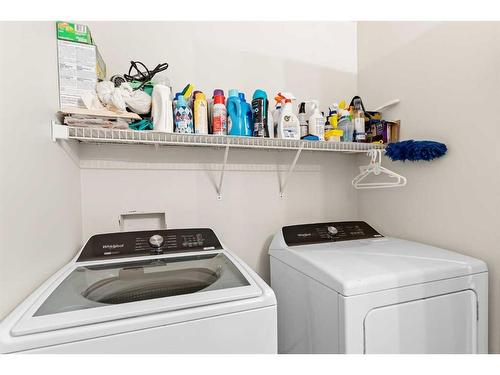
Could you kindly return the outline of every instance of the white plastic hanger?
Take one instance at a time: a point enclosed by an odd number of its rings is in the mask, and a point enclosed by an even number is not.
[[[381,166],[382,154],[382,150],[378,149],[368,150],[368,154],[371,158],[369,166],[360,167],[361,173],[353,179],[352,184],[356,189],[366,189],[381,188],[400,187],[405,186],[407,182],[406,178],[386,168]],[[376,175],[385,174],[394,179],[393,181],[387,182],[362,182],[365,178],[371,174]]]

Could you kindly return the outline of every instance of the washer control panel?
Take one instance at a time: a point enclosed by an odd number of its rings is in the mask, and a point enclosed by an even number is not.
[[[85,246],[77,261],[84,261],[140,256],[163,254],[175,252],[197,251],[223,249],[216,235],[211,229],[205,228],[198,229],[180,229],[149,231],[121,232],[105,234],[101,234],[91,237]]]
[[[349,221],[347,222],[337,222],[310,224],[287,226],[282,229],[285,242],[289,246],[295,246],[331,242],[335,242],[384,237],[366,223],[361,221]]]

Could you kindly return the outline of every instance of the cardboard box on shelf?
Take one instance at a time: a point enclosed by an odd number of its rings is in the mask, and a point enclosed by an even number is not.
[[[89,29],[86,25],[74,23],[58,21],[56,24],[57,32],[57,39],[88,44],[93,44],[91,34]]]
[[[397,120],[393,121],[387,121],[387,122],[389,128],[388,135],[388,142],[386,143],[398,142],[400,138],[400,120]]]
[[[66,41],[62,40],[58,40],[58,65],[59,87],[59,94],[60,108],[69,107],[86,108],[81,98],[82,94],[88,91],[94,91],[97,83],[97,72],[96,47],[92,45]]]
[[[58,60],[59,90],[59,99],[61,108],[65,107],[86,108],[80,96],[87,91],[94,91],[98,80],[105,80],[106,74],[106,66],[99,52],[97,47],[93,42],[89,28],[85,25],[74,23],[58,21],[56,25],[57,32]]]

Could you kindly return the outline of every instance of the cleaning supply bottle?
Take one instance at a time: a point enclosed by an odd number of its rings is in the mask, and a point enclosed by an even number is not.
[[[284,103],[284,99],[279,92],[275,97],[276,102],[274,111],[272,113],[272,132],[274,136],[279,137],[277,130],[282,108]]]
[[[153,88],[152,95],[152,102],[151,115],[153,123],[153,131],[172,133],[174,125],[173,114],[173,110],[171,96],[171,88],[165,85],[161,84],[155,84]]]
[[[228,134],[235,136],[245,136],[245,131],[244,116],[242,104],[237,90],[233,89],[229,91],[227,102],[227,114]]]
[[[343,130],[343,134],[342,141],[345,142],[353,142],[353,139],[354,125],[351,118],[350,113],[348,110],[343,109],[339,109],[340,119],[339,117],[338,124],[338,128],[342,130]]]
[[[355,138],[355,142],[366,142],[366,136],[365,121],[364,112],[362,108],[360,99],[354,99],[354,109],[353,113],[354,119]]]
[[[292,100],[295,99],[292,94],[288,93],[280,93],[279,95],[284,98],[284,104],[280,112],[280,117],[278,123],[277,132],[278,138],[291,139],[300,139],[300,124],[297,116],[293,113]]]
[[[258,88],[253,95],[252,102],[253,124],[253,136],[258,137],[270,137],[269,129],[268,116],[269,112],[268,107],[268,101],[266,92]]]
[[[319,104],[317,100],[313,100],[309,102],[312,103],[312,113],[308,120],[308,124],[309,134],[312,135],[317,136],[320,141],[324,141],[325,121],[323,116],[319,110]]]
[[[218,89],[214,91],[212,113],[212,133],[218,135],[227,135],[227,112],[225,104],[225,99],[224,94],[222,90]]]
[[[176,108],[174,113],[175,125],[175,133],[194,133],[193,119],[191,110],[188,105],[188,104],[183,95],[182,95],[177,98]]]
[[[180,96],[182,96],[182,93],[178,92],[179,93],[176,93],[174,98],[172,102],[173,109],[175,112],[175,110],[177,106],[177,101]]]
[[[194,116],[194,101],[196,100],[196,96],[199,92],[200,93],[202,92],[198,90],[194,90],[190,99],[189,104]],[[194,122],[195,128],[196,126]]]
[[[205,94],[199,91],[194,94],[195,98],[193,105],[194,119],[194,126],[196,134],[208,134],[208,105]]]
[[[300,127],[300,137],[302,138],[308,135],[308,124],[306,116],[306,104],[305,102],[301,102],[299,106],[299,111],[298,116]]]
[[[243,120],[244,136],[252,136],[253,130],[252,113],[252,109],[250,104],[246,102],[245,94],[241,92],[240,91],[239,96],[242,108],[242,116]]]
[[[271,111],[270,106],[268,106],[267,111],[267,126],[268,134],[269,138],[275,138],[276,136],[276,129],[273,122],[273,115]]]

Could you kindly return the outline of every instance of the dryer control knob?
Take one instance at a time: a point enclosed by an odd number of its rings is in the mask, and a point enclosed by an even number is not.
[[[338,232],[337,228],[336,228],[333,226],[329,226],[328,225],[327,230],[330,235],[336,235]]]
[[[154,235],[149,238],[149,244],[154,248],[159,248],[163,245],[164,241],[164,238],[160,235]]]

